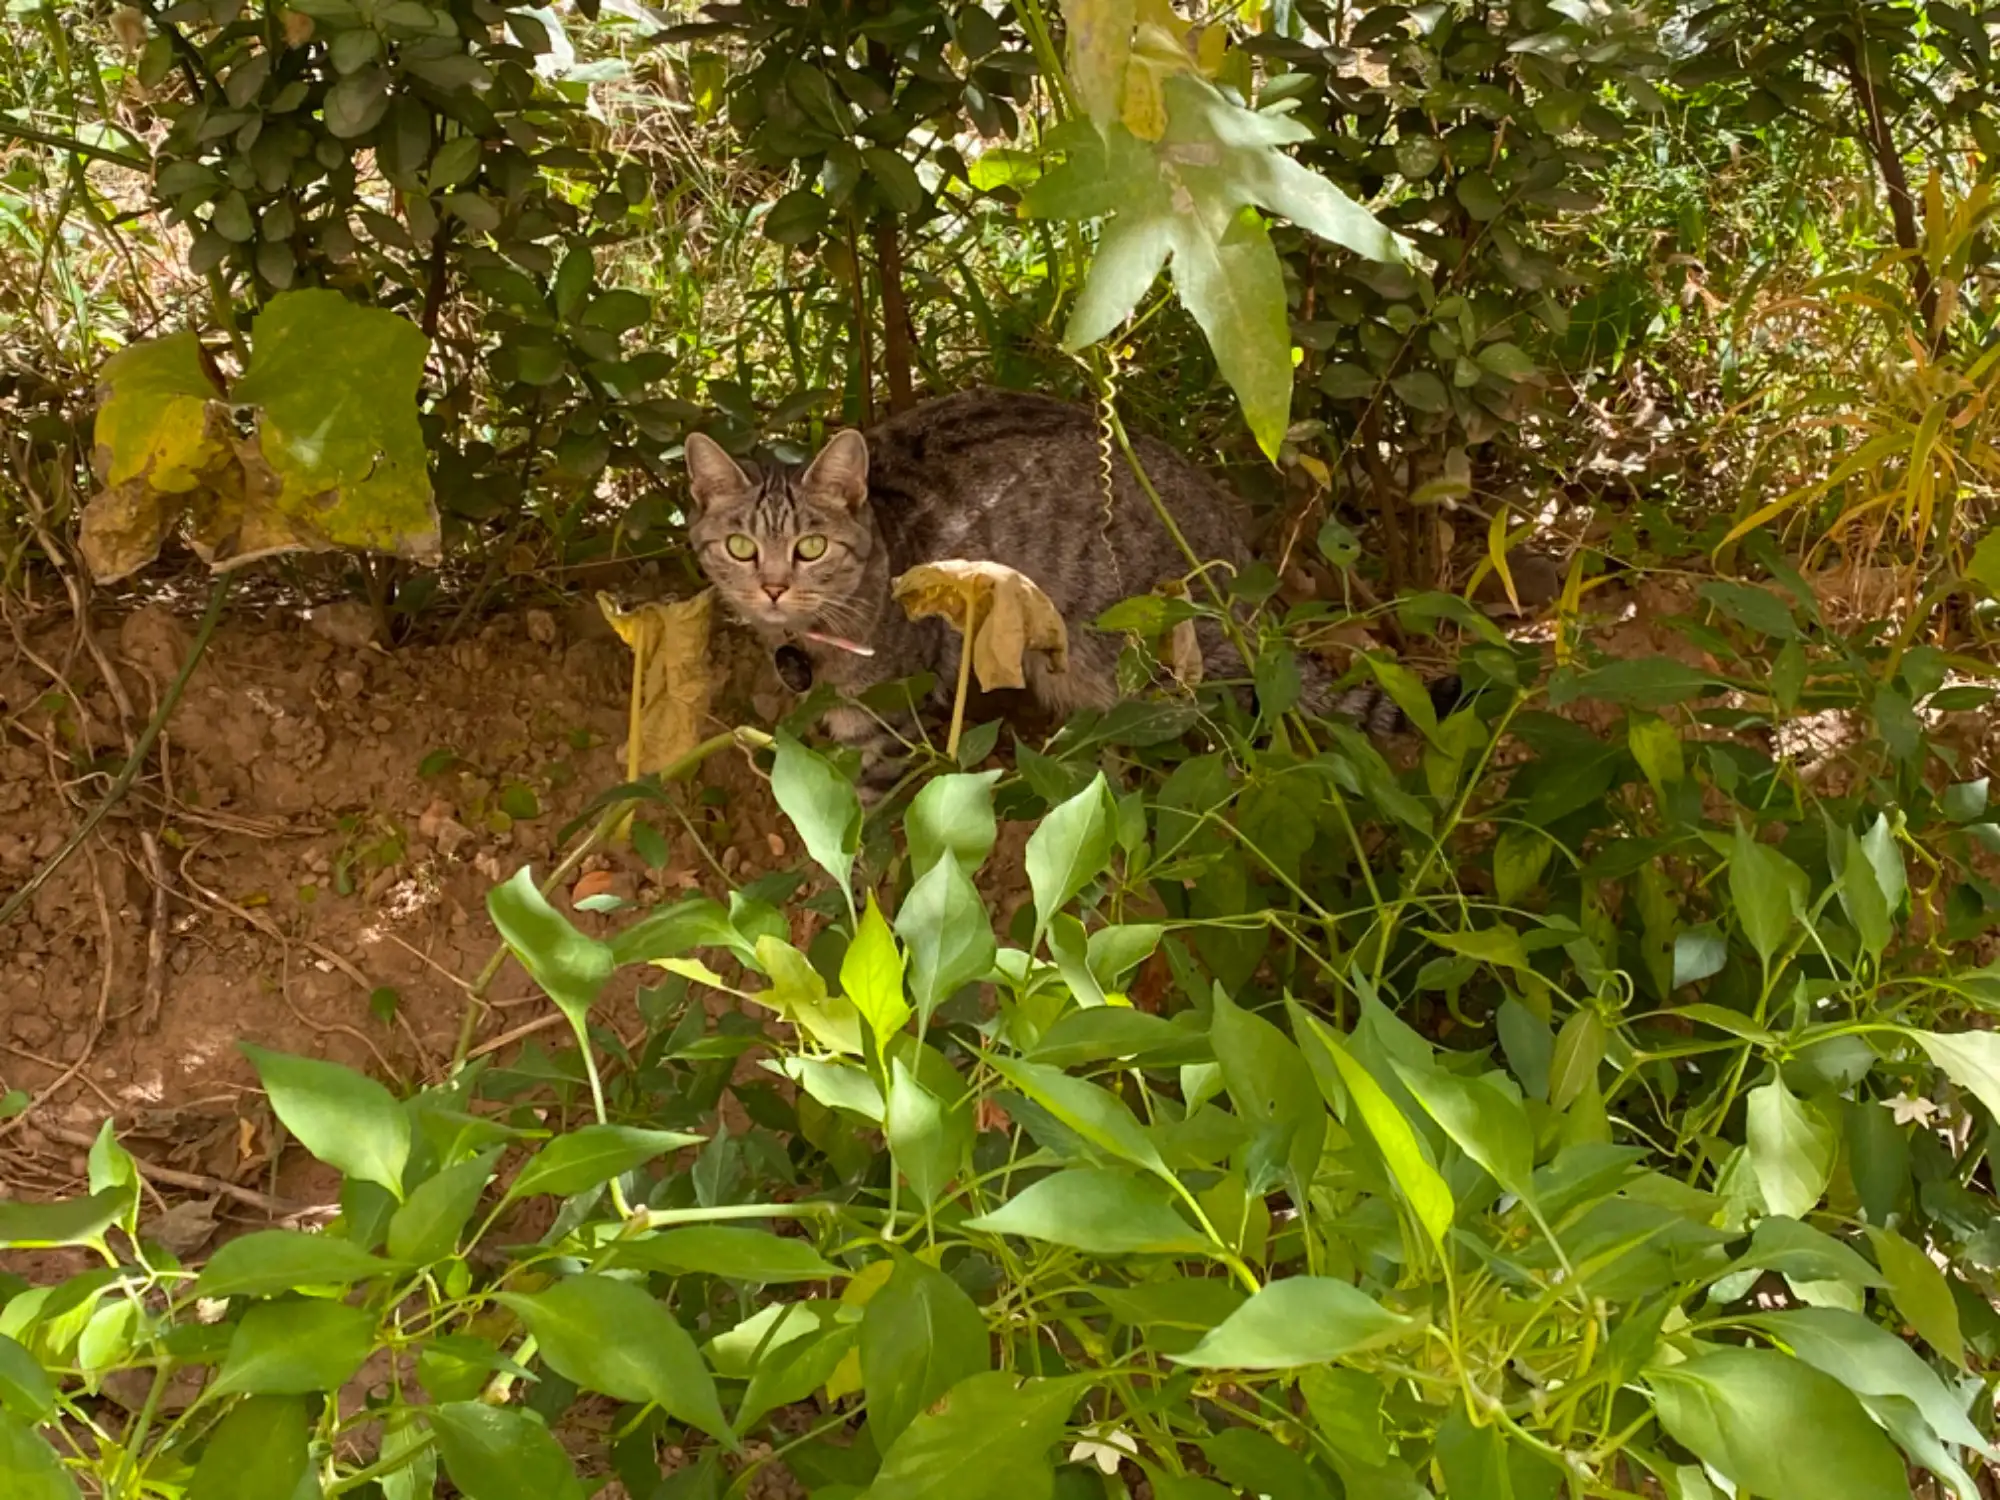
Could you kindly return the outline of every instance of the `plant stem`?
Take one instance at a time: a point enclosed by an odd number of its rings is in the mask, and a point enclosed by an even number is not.
[[[0,908],[0,928],[17,915],[56,871],[83,845],[111,810],[121,801],[141,772],[153,746],[176,707],[217,626],[232,582],[232,574],[219,574],[211,589],[208,604],[182,667],[161,698],[158,708],[135,742],[126,763],[105,796],[64,843]]]

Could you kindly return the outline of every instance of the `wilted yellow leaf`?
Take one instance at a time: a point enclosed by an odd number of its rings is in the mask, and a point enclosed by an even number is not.
[[[607,621],[634,653],[628,724],[627,773],[629,780],[666,769],[698,745],[708,711],[713,680],[708,661],[713,589],[683,601],[655,601],[624,612],[607,594],[599,593],[596,600]]]
[[[1029,577],[1001,564],[984,561],[948,560],[914,567],[894,580],[893,595],[911,619],[941,615],[966,638],[973,670],[983,691],[1025,687],[1024,661],[1027,651],[1043,651],[1053,672],[1067,671],[1067,635],[1063,620],[1043,591]]]

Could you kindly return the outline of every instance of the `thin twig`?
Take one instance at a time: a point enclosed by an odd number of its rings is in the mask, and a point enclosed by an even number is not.
[[[147,963],[144,996],[138,1022],[141,1034],[151,1034],[158,1027],[164,996],[169,914],[168,899],[168,879],[159,843],[153,832],[141,830],[140,838],[153,891],[147,941]]]
[[[65,842],[0,908],[0,928],[22,911],[44,883],[81,847],[136,780],[153,745],[177,705],[218,624],[230,588],[231,574],[222,574],[215,581],[206,610],[182,668],[161,699],[161,704],[139,737],[123,769],[101,801]]]
[[[138,1156],[126,1148],[142,1176],[158,1184],[227,1197],[245,1206],[274,1217],[291,1217],[311,1211],[309,1206],[270,1196],[216,1177],[160,1166]],[[50,1140],[86,1150],[95,1144],[95,1136],[44,1124],[37,1129]]]

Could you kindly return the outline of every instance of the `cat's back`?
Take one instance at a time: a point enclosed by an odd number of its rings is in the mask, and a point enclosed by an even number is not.
[[[978,388],[927,401],[868,432],[870,500],[898,568],[953,556],[1001,562],[1034,578],[1060,608],[1099,607],[1187,571],[1187,562],[1134,478],[1123,452],[1111,450],[1112,493],[1107,501],[1098,419],[1089,407],[1034,393]],[[1240,561],[1246,550],[1235,498],[1179,453],[1147,437],[1134,443],[1151,482],[1198,556]]]

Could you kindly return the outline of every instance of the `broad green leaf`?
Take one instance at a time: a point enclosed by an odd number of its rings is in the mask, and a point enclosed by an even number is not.
[[[899,1257],[887,1280],[868,1302],[861,1323],[859,1360],[870,1428],[879,1449],[892,1445],[912,1422],[958,1382],[991,1368],[989,1338],[984,1320],[969,1296],[944,1273],[911,1258]]]
[[[1178,1213],[1171,1193],[1156,1179],[1108,1169],[1081,1168],[1059,1171],[1028,1186],[992,1212],[966,1221],[965,1228],[993,1234],[1011,1235],[1068,1246],[1096,1256],[1139,1254],[1198,1255],[1215,1248]]]
[[[1519,934],[1512,926],[1500,924],[1493,927],[1453,932],[1427,932],[1422,935],[1449,951],[1498,967],[1521,971],[1529,970],[1531,965]]]
[[[1800,1220],[1818,1203],[1830,1177],[1836,1148],[1832,1129],[1803,1106],[1786,1088],[1781,1077],[1750,1091],[1747,1097],[1747,1142],[1751,1164],[1768,1211]]]
[[[1435,1451],[1436,1465],[1445,1482],[1445,1493],[1451,1497],[1490,1497],[1494,1500],[1554,1500],[1568,1492],[1561,1473],[1539,1454],[1511,1438],[1498,1424],[1474,1426],[1463,1402],[1456,1402],[1438,1430]]]
[[[765,1413],[803,1401],[827,1384],[855,1349],[859,1334],[858,1327],[850,1324],[830,1327],[766,1351],[757,1364],[735,1418],[736,1429],[746,1431]]]
[[[1858,1288],[1885,1286],[1886,1281],[1867,1260],[1849,1246],[1794,1218],[1771,1214],[1759,1220],[1749,1247],[1737,1261],[1736,1267],[1753,1267],[1779,1273],[1795,1282],[1844,1281]]]
[[[1805,872],[1775,848],[1756,841],[1739,822],[1730,858],[1729,873],[1731,903],[1740,928],[1768,967],[1769,963],[1792,933],[1810,890]]]
[[[1860,838],[1861,850],[1873,869],[1878,887],[1882,893],[1892,917],[1907,897],[1907,875],[1901,850],[1887,814],[1879,812],[1874,822]]]
[[[904,821],[911,868],[921,875],[942,855],[950,853],[969,876],[978,871],[998,838],[991,791],[1000,771],[947,774],[928,781],[911,804]]]
[[[690,1226],[643,1237],[623,1237],[613,1243],[604,1266],[679,1273],[697,1273],[761,1285],[826,1280],[850,1274],[824,1259],[807,1241],[747,1227],[715,1224]]]
[[[891,1075],[885,1103],[884,1131],[896,1169],[907,1179],[920,1204],[928,1208],[939,1202],[948,1184],[961,1173],[976,1132],[971,1109],[961,1099],[942,1099],[932,1093],[897,1056],[891,1063]]]
[[[1050,810],[1029,838],[1025,855],[1026,873],[1033,892],[1037,919],[1037,941],[1052,919],[1087,883],[1104,871],[1113,847],[1114,824],[1106,782],[1101,771],[1091,783],[1066,801]]]
[[[1973,1094],[1986,1108],[1992,1118],[2000,1121],[2000,1033],[1981,1031],[1947,1034],[1914,1030],[1913,1035],[1931,1059],[1952,1081]],[[4,1230],[0,1230],[0,1241],[5,1239]]]
[[[1124,923],[1101,928],[1090,933],[1086,941],[1086,963],[1104,990],[1115,990],[1131,971],[1150,957],[1157,948],[1165,929],[1158,924]]]
[[[119,1222],[131,1199],[128,1190],[115,1188],[83,1198],[62,1200],[52,1203],[25,1203],[17,1201],[0,1201],[0,1249],[30,1249],[90,1244]]]
[[[1540,829],[1511,825],[1502,829],[1495,843],[1493,853],[1495,897],[1502,905],[1512,906],[1533,891],[1547,868],[1555,850],[1554,842]]]
[[[442,1170],[417,1186],[393,1216],[386,1231],[389,1254],[410,1265],[427,1266],[456,1254],[459,1238],[491,1179],[502,1149],[496,1147],[481,1156]]]
[[[1307,1016],[1309,1026],[1335,1064],[1348,1095],[1422,1227],[1441,1252],[1455,1213],[1449,1188],[1425,1152],[1412,1127],[1380,1085],[1318,1018]]]
[[[255,1068],[280,1121],[310,1154],[350,1177],[377,1184],[400,1199],[402,1174],[410,1150],[410,1123],[405,1110],[381,1084],[339,1064],[268,1051],[243,1042],[240,1046]]]
[[[230,1394],[296,1396],[336,1390],[353,1376],[374,1349],[377,1320],[373,1313],[346,1304],[321,1300],[260,1302],[248,1308],[236,1329],[218,1374],[208,1393],[212,1397]]]
[[[580,1024],[615,969],[615,960],[610,945],[584,935],[543,897],[526,866],[506,882],[488,891],[487,910],[506,945],[535,981],[576,1024]]]
[[[257,316],[249,363],[227,398],[238,413],[249,407],[254,433],[240,448],[246,493],[256,501],[235,514],[232,533],[196,535],[202,551],[219,563],[244,561],[273,552],[310,548],[367,548],[434,562],[440,553],[439,534],[416,398],[430,341],[410,319],[320,288],[280,293]]]
[[[1012,1086],[1054,1116],[1061,1123],[1098,1149],[1170,1180],[1172,1175],[1154,1143],[1121,1099],[1088,1081],[1070,1076],[1055,1068],[990,1054],[985,1060]]]
[[[1322,1364],[1402,1338],[1419,1328],[1419,1322],[1393,1313],[1347,1282],[1324,1277],[1296,1276],[1269,1283],[1185,1354],[1170,1356],[1176,1364],[1207,1368],[1271,1370]]]
[[[0,1492],[10,1500],[77,1500],[79,1493],[76,1483],[48,1442],[29,1425],[6,1410],[0,1410]]]
[[[1385,1429],[1383,1405],[1387,1391],[1381,1379],[1358,1370],[1323,1364],[1304,1371],[1299,1378],[1299,1388],[1318,1432],[1342,1458],[1370,1467],[1381,1465],[1392,1455]]]
[[[438,1469],[437,1453],[420,1407],[397,1402],[383,1413],[383,1425],[377,1463],[384,1467],[380,1480],[384,1500],[434,1500]]]
[[[1888,1284],[1890,1296],[1898,1312],[1937,1353],[1963,1369],[1966,1364],[1958,1307],[1945,1274],[1924,1250],[1894,1231],[1868,1225],[1866,1230]]]
[[[803,953],[776,937],[766,934],[758,936],[755,950],[759,965],[772,979],[771,987],[752,996],[760,1003],[771,1007],[830,1051],[857,1056],[863,1052],[862,1019],[856,1006],[844,997],[830,997],[825,981]]]
[[[1676,1365],[1654,1367],[1647,1372],[1662,1427],[1668,1433],[1741,1489],[1771,1500],[1907,1500],[1909,1490],[1902,1460],[1846,1387],[1802,1361],[1769,1350],[1714,1349]]]
[[[1103,127],[1118,119],[1122,109],[1136,13],[1135,0],[1063,0],[1061,11],[1066,31],[1068,76],[1087,117]]]
[[[657,908],[615,935],[609,942],[615,964],[652,963],[681,956],[698,947],[728,948],[744,958],[752,948],[730,922],[726,910],[718,903],[705,897],[692,897],[665,907]]]
[[[1198,1444],[1211,1469],[1238,1493],[1266,1500],[1334,1500],[1334,1492],[1320,1471],[1314,1469],[1303,1455],[1280,1442],[1270,1432],[1243,1426],[1227,1426]]]
[[[508,1201],[535,1195],[571,1196],[618,1177],[667,1152],[703,1143],[703,1136],[614,1125],[589,1125],[554,1138],[523,1166],[506,1193]]]
[[[1177,220],[1172,265],[1176,292],[1206,335],[1220,371],[1239,401],[1247,424],[1267,455],[1274,454],[1290,419],[1293,381],[1290,335],[1281,266],[1264,223],[1253,208],[1230,209],[1227,198],[1206,203],[1195,199],[1195,212]]]
[[[440,1404],[427,1410],[445,1469],[465,1500],[584,1500],[584,1491],[567,1455],[538,1417],[519,1407],[494,1406],[473,1400]]]
[[[1631,713],[1627,721],[1627,741],[1634,758],[1657,794],[1665,798],[1669,788],[1681,781],[1685,774],[1680,735],[1672,724],[1653,714]]]
[[[1672,986],[1677,989],[1713,976],[1725,967],[1728,957],[1727,943],[1719,929],[1712,923],[1704,923],[1680,931],[1675,937],[1673,951]]]
[[[0,1406],[31,1425],[39,1425],[55,1410],[56,1389],[43,1368],[24,1346],[5,1334],[0,1334]]]
[[[1008,1372],[977,1373],[953,1385],[935,1405],[915,1416],[888,1447],[879,1472],[866,1493],[867,1500],[1049,1500],[1054,1488],[1052,1450],[1063,1434],[1070,1410],[1082,1394],[1082,1382],[1072,1379],[1021,1379]]]
[[[840,970],[841,989],[868,1023],[876,1039],[878,1051],[886,1049],[889,1038],[900,1031],[912,1012],[904,993],[904,959],[871,891],[855,935],[843,957]]]
[[[1841,831],[1845,850],[1844,862],[1837,888],[1840,901],[1868,953],[1879,959],[1894,934],[1890,905],[1860,839],[1848,828]]]
[[[310,1465],[308,1411],[302,1395],[257,1395],[232,1407],[208,1439],[187,1491],[187,1500],[290,1500]]]
[[[910,989],[920,1021],[927,1022],[934,1009],[964,986],[988,974],[997,949],[985,903],[957,860],[939,859],[913,885],[896,916],[894,928],[907,950]]]
[[[771,779],[772,793],[799,833],[809,856],[830,876],[851,905],[851,874],[863,820],[859,800],[853,786],[838,774],[827,760],[785,735],[779,735]]]
[[[1564,1110],[1593,1084],[1605,1052],[1608,1036],[1603,1020],[1594,1009],[1582,1008],[1571,1014],[1557,1034],[1550,1074],[1549,1103],[1558,1110]]]
[[[1753,1316],[1745,1320],[1784,1343],[1798,1358],[1833,1377],[1858,1396],[1898,1396],[1912,1401],[1940,1441],[1970,1448],[1983,1455],[1990,1453],[1987,1441],[1967,1416],[1964,1406],[1925,1361],[1904,1340],[1864,1316],[1841,1308],[1806,1307]]]
[[[577,1385],[629,1402],[657,1404],[675,1419],[699,1428],[735,1450],[737,1439],[722,1412],[712,1377],[692,1339],[667,1309],[636,1284],[600,1275],[570,1276],[535,1294],[497,1294],[497,1299],[525,1320],[539,1343],[541,1356],[556,1372]]]
[[[324,1234],[284,1230],[266,1230],[246,1234],[219,1247],[204,1266],[194,1288],[197,1295],[211,1298],[276,1296],[298,1288],[344,1287],[398,1270],[398,1266],[364,1251],[349,1241]]]
[[[778,244],[797,245],[806,243],[824,230],[829,220],[829,206],[826,199],[809,187],[802,187],[780,196],[772,205],[763,222],[763,232]]]
[[[1483,1168],[1503,1189],[1531,1205],[1534,1201],[1534,1132],[1522,1104],[1483,1079],[1465,1078],[1438,1068],[1421,1070],[1391,1061],[1394,1069],[1417,1102],[1432,1116],[1461,1151]]]
[[[1295,1191],[1302,1194],[1315,1175],[1326,1135],[1326,1110],[1312,1070],[1297,1046],[1273,1023],[1234,1004],[1218,989],[1215,994],[1209,1036],[1235,1112],[1256,1132],[1248,1149],[1238,1155],[1250,1180],[1250,1192],[1259,1193],[1289,1170]]]

